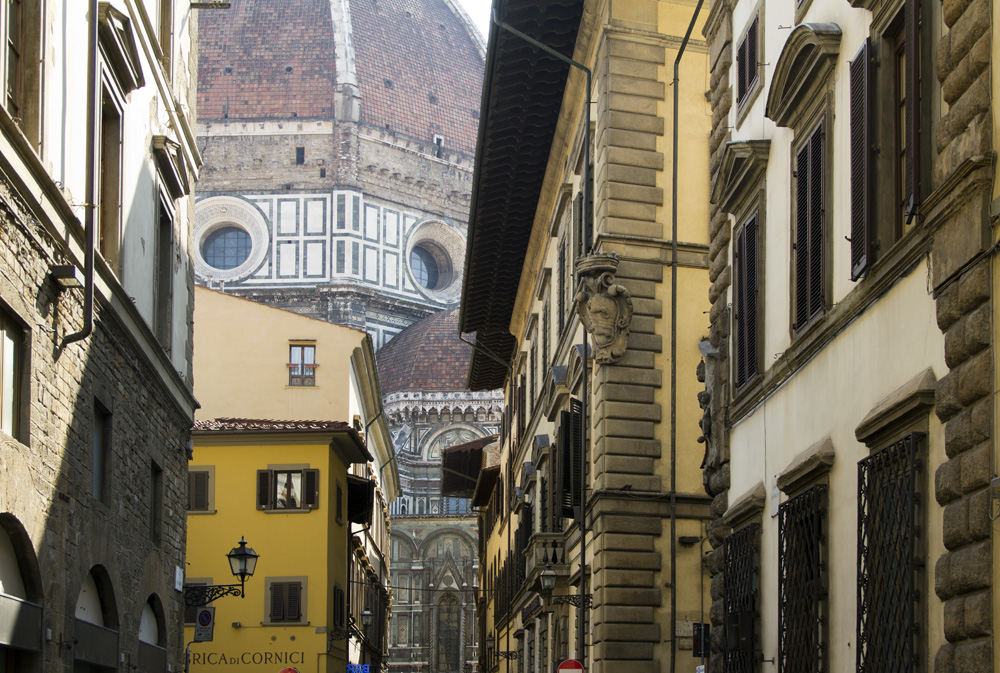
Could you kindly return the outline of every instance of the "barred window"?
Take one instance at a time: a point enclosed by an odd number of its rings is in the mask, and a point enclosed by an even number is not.
[[[826,485],[816,485],[783,503],[779,509],[778,526],[778,603],[779,671],[786,673],[817,673],[824,670],[825,638],[825,624],[824,615],[827,597],[825,563],[825,541]]]
[[[921,630],[916,617],[919,612],[918,574],[922,566],[919,533],[918,451],[923,443],[924,433],[912,433],[862,460],[858,463],[858,523],[857,672],[862,673],[915,671]]]
[[[735,531],[726,539],[724,547],[725,575],[724,604],[726,637],[725,650],[725,672],[730,673],[754,673],[758,670],[757,633],[760,563],[759,558],[761,524],[752,522]]]

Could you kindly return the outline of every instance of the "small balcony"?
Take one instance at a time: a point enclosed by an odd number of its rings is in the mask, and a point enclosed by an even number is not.
[[[529,587],[536,586],[540,574],[549,566],[558,578],[569,578],[570,571],[565,556],[565,533],[539,533],[531,534],[525,551],[526,563],[525,585]]]

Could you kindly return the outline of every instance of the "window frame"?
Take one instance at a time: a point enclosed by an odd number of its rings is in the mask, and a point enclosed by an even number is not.
[[[27,427],[25,413],[29,405],[25,403],[29,398],[26,384],[29,377],[25,375],[29,368],[30,333],[21,319],[0,303],[0,430],[20,441],[23,435],[22,430]],[[9,427],[4,427],[6,413],[9,404]],[[4,338],[8,332],[16,332],[12,338]],[[8,358],[8,342],[10,346],[10,357]],[[6,365],[11,362],[9,370]]]
[[[93,401],[93,435],[91,445],[91,496],[96,500],[102,502],[108,501],[110,463],[112,459],[113,433],[113,413],[106,404],[95,397]]]
[[[171,352],[173,320],[174,260],[176,240],[175,231],[176,214],[172,202],[162,190],[158,190],[156,203],[154,269],[153,282],[152,323],[153,333],[168,356]]]
[[[98,182],[97,249],[113,273],[120,278],[122,273],[122,258],[121,254],[123,189],[122,174],[124,159],[124,101],[120,90],[103,64],[101,68],[100,117],[97,143],[98,151],[95,159]]]
[[[736,114],[736,127],[739,127],[763,89],[763,77],[761,71],[763,48],[763,30],[764,4],[761,0],[752,11],[738,39],[733,42],[733,97]],[[754,51],[752,67],[747,60],[752,45]],[[741,68],[747,68],[745,79],[741,79],[740,72]],[[756,44],[749,44],[751,36]],[[750,78],[751,69],[754,77]]]
[[[187,514],[203,515],[216,513],[214,497],[215,475],[215,465],[209,465],[205,466],[197,465],[190,465],[188,468],[188,485]],[[206,506],[202,509],[194,509],[195,499],[192,482],[192,475],[197,474],[206,474]]]
[[[269,464],[266,469],[258,469],[256,473],[256,510],[268,513],[307,513],[319,507],[321,486],[319,470],[306,464]],[[299,497],[299,507],[278,507],[276,504],[279,498],[278,485],[275,474],[291,474],[296,472],[300,474],[300,485],[302,493]],[[309,482],[312,478],[314,487],[310,488]]]
[[[308,576],[275,576],[265,578],[265,619],[261,621],[261,626],[309,626],[307,607],[308,587]],[[273,611],[274,605],[274,590],[276,585],[282,587],[283,592],[292,587],[296,587],[298,592],[299,614],[297,618],[291,619],[283,617],[276,619]],[[288,608],[288,596],[286,595],[282,598],[283,608]]]
[[[806,132],[796,132],[796,138],[791,147],[791,255],[789,292],[790,296],[790,334],[793,340],[800,337],[829,312],[832,281],[832,255],[831,234],[834,204],[832,199],[833,189],[832,150],[834,144],[832,119],[833,115],[832,95],[822,96],[800,128]],[[821,135],[821,156],[818,162],[822,175],[819,180],[822,202],[817,223],[811,217],[804,225],[805,235],[810,244],[804,262],[799,247],[800,236],[803,232],[800,228],[800,189],[802,177],[799,165],[803,149],[814,143],[817,133]],[[813,186],[814,154],[810,151],[807,190]],[[798,284],[802,274],[806,275],[804,300]],[[811,265],[817,262],[821,265],[818,273]],[[815,253],[813,247],[817,242],[820,247],[819,253]],[[806,303],[804,310],[799,305],[800,300]],[[819,227],[819,232],[814,231],[813,227]],[[814,211],[806,211],[807,217]]]
[[[724,583],[723,602],[723,616],[726,638],[723,644],[723,654],[726,671],[733,673],[754,673],[760,669],[757,653],[760,649],[760,607],[759,591],[761,579],[761,555],[762,525],[759,520],[751,520],[735,528],[725,540],[723,546],[724,575],[728,581]],[[749,580],[751,587],[739,585],[732,579],[740,576],[746,581],[746,577],[732,570],[738,559],[734,558],[738,550],[731,548],[737,536],[754,538],[745,544],[751,549],[753,573]],[[752,604],[749,610],[739,610],[740,605],[732,604],[749,599]],[[745,626],[749,626],[750,633],[744,638],[742,632]]]
[[[287,387],[294,388],[316,388],[316,370],[318,366],[316,362],[316,341],[311,341],[289,342],[289,359],[287,365],[289,376]],[[306,363],[306,352],[312,352],[312,363]],[[295,362],[295,349],[299,349],[299,361]],[[306,373],[307,369],[312,371],[311,376]],[[295,374],[294,371],[300,371],[300,374]]]
[[[733,237],[733,283],[732,342],[733,390],[737,396],[759,379],[764,369],[763,357],[764,321],[766,315],[763,304],[764,264],[764,225],[765,215],[762,205],[765,201],[764,194],[758,193],[743,211],[734,230]],[[743,291],[750,280],[743,256],[746,249],[746,233],[752,222],[755,229],[756,243],[756,257],[753,272],[754,298],[750,328],[746,335],[742,334],[743,327],[740,321],[746,301]],[[752,351],[744,354],[745,361],[740,359],[741,341],[752,333],[754,339]],[[745,378],[739,376],[745,362],[747,368]]]
[[[11,71],[10,54],[10,0],[4,0],[0,9],[0,36],[3,42],[3,48],[0,52],[0,77],[3,83],[3,101],[0,107],[21,131],[34,151],[39,150],[41,132],[40,127],[41,98],[40,81],[41,74],[40,59],[41,12],[38,0],[17,0],[20,5],[19,37],[20,49],[16,73],[18,89],[14,96],[14,102],[10,101],[10,75]],[[11,109],[11,105],[15,105],[17,109]]]

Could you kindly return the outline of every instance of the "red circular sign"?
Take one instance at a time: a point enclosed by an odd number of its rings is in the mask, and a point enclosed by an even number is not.
[[[284,668],[278,673],[299,673],[297,669],[295,668]]]
[[[574,660],[565,660],[559,664],[557,670],[560,671],[572,672],[573,671],[583,671],[584,667],[580,661]]]

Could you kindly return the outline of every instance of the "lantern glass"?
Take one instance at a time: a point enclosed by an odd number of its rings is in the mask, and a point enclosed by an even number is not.
[[[259,555],[251,548],[247,547],[245,539],[241,539],[239,546],[232,549],[227,556],[229,560],[232,574],[242,580],[247,578],[253,576]]]
[[[549,564],[546,564],[545,570],[540,575],[541,588],[543,593],[547,595],[551,594],[555,587],[556,579],[556,573],[551,568]]]

